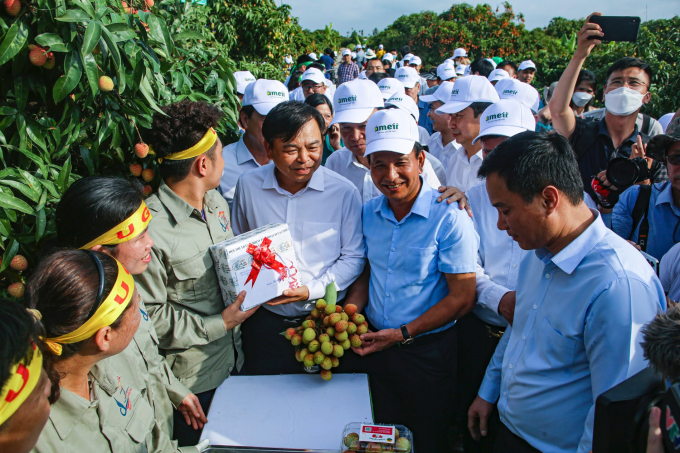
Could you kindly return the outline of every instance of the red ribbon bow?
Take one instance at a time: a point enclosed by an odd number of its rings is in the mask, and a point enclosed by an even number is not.
[[[253,287],[262,266],[272,269],[279,273],[282,278],[286,278],[287,274],[285,266],[281,263],[276,261],[276,255],[268,248],[272,241],[265,237],[259,247],[252,244],[248,244],[247,252],[253,256],[252,268],[245,284],[252,280],[252,284],[251,287]]]

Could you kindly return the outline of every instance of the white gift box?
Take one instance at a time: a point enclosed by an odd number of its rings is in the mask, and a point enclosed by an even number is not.
[[[255,307],[283,294],[285,289],[295,289],[303,285],[299,278],[296,257],[291,236],[287,224],[269,224],[214,245],[210,247],[225,305],[230,305],[241,291],[246,291],[245,300],[241,307],[242,312]]]

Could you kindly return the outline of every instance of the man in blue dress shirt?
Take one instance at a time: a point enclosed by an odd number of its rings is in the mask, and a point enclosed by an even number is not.
[[[513,325],[507,328],[490,364],[475,401],[469,411],[469,428],[474,438],[486,435],[488,419],[497,400],[501,424],[493,452],[521,453],[525,452],[588,453],[592,448],[594,402],[600,394],[644,368],[646,364],[640,344],[640,327],[654,318],[657,311],[666,309],[664,292],[654,272],[637,250],[604,226],[597,211],[589,209],[585,204],[578,165],[566,138],[560,135],[523,132],[501,143],[483,162],[478,175],[485,177],[490,201],[499,213],[498,225],[525,250],[533,250],[520,263]]]
[[[360,311],[365,309],[371,331],[361,336],[362,346],[354,349],[369,374],[376,423],[402,423],[413,431],[420,452],[451,451],[447,442],[447,429],[452,423],[452,400],[455,377],[456,336],[453,327],[457,319],[472,310],[474,303],[476,257],[478,237],[466,212],[446,203],[438,203],[439,192],[428,185],[420,175],[426,158],[418,144],[418,126],[407,113],[399,109],[378,111],[369,120],[366,127],[366,149],[373,181],[383,194],[363,204],[363,231],[366,243],[368,262],[362,275],[349,292],[346,302],[356,304]]]

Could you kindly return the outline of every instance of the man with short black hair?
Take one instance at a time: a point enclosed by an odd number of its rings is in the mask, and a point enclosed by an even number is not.
[[[481,143],[474,141],[480,131],[480,116],[484,110],[499,99],[498,94],[487,78],[479,75],[471,75],[458,80],[454,83],[449,101],[435,111],[439,114],[446,113],[451,114],[449,126],[457,143],[460,147],[448,161],[446,166],[449,185],[457,188],[464,192],[469,188],[478,184],[477,171],[482,163]]]
[[[358,191],[350,181],[321,166],[325,122],[320,112],[307,104],[290,101],[279,104],[269,112],[262,126],[262,131],[268,156],[274,163],[241,175],[235,192],[232,219],[235,234],[241,234],[273,223],[288,224],[298,262],[298,277],[305,285],[293,290],[286,290],[281,297],[272,300],[243,326],[244,353],[248,358],[245,371],[251,375],[294,374],[303,373],[303,369],[290,352],[290,345],[280,339],[280,332],[297,325],[311,312],[316,300],[324,297],[326,285],[335,284],[339,292],[338,299],[342,299],[348,286],[358,277],[364,267],[364,246],[361,230],[361,203]]]
[[[585,206],[577,162],[566,138],[554,133],[521,132],[498,145],[482,163],[478,176],[485,177],[490,202],[498,211],[498,228],[507,232],[523,250],[531,250],[520,263],[513,323],[506,330],[495,352],[477,396],[468,413],[468,425],[474,439],[486,436],[488,419],[497,400],[501,423],[494,450],[498,453],[589,453],[592,449],[594,402],[599,395],[647,366],[640,343],[640,328],[667,306],[663,290],[653,270],[639,253],[604,225],[598,212]]]
[[[407,66],[398,68],[395,73],[395,78],[403,84],[405,89],[405,94],[413,99],[416,104],[418,103],[418,95],[420,91],[420,87],[421,79],[419,75],[415,69]]]
[[[532,82],[536,72],[536,67],[533,61],[529,60],[525,60],[519,65],[516,78],[522,82],[529,84]]]
[[[481,58],[473,61],[470,66],[470,74],[475,75],[480,75],[488,78],[492,71],[495,69],[494,66],[488,59]]]
[[[321,63],[325,66],[325,78],[330,79],[330,73],[331,69],[335,66],[334,53],[331,48],[326,48],[323,55],[320,59]]]
[[[338,86],[344,83],[355,79],[359,77],[360,69],[356,63],[352,61],[352,52],[348,49],[344,49],[342,55],[342,63],[338,67],[337,74],[338,72]]]
[[[366,77],[370,79],[371,75],[375,73],[385,73],[382,63],[379,59],[374,58],[367,61],[366,65],[366,69],[365,73]]]
[[[246,86],[243,102],[243,106],[239,114],[239,126],[245,131],[238,141],[224,147],[222,151],[222,157],[224,161],[224,168],[219,185],[218,190],[226,200],[231,210],[233,201],[235,187],[241,174],[249,170],[268,164],[270,160],[266,151],[262,134],[262,125],[266,116],[273,107],[289,99],[288,91],[281,82],[272,80],[260,79]]]
[[[497,65],[496,69],[502,69],[504,70],[508,73],[510,77],[516,78],[517,66],[514,62],[507,60],[503,61]]]

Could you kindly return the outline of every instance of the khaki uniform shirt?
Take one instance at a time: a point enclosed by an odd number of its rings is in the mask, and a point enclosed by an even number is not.
[[[171,441],[154,417],[154,410],[150,401],[151,394],[146,386],[146,381],[139,371],[139,366],[133,354],[120,354],[100,361],[90,374],[92,382],[91,398],[89,401],[61,387],[61,398],[52,406],[49,419],[41,434],[34,451],[38,453],[80,453],[84,452],[111,453],[199,453],[196,447],[177,447],[176,441]]]
[[[217,388],[228,377],[235,367],[239,370],[243,363],[240,326],[227,332],[221,313],[225,307],[209,250],[210,246],[233,237],[229,209],[225,200],[215,189],[207,192],[203,200],[205,220],[200,212],[184,201],[162,182],[158,193],[145,200],[153,216],[149,226],[149,233],[155,243],[152,249],[152,258],[147,270],[142,274],[135,277],[139,292],[147,307],[158,336],[160,348],[176,377],[194,393],[199,393]]]

